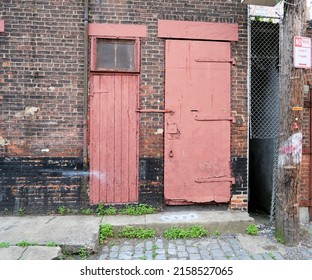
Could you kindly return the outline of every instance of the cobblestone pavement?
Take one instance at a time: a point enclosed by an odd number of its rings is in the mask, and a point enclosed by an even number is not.
[[[259,235],[255,236],[250,236],[246,234],[226,235],[208,237],[197,239],[193,239],[183,240],[185,239],[169,240],[161,237],[147,240],[119,239],[121,240],[113,239],[108,241],[97,258],[101,260],[196,260],[270,260],[299,259],[312,260],[312,242],[311,233],[312,228],[311,224],[306,227],[301,244],[294,247],[288,247],[277,242],[273,236],[273,230],[270,228],[262,228]]]

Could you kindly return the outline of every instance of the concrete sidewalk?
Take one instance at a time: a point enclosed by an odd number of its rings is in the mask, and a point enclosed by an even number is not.
[[[0,248],[0,259],[14,260],[25,259],[35,259],[39,260],[60,258],[61,254],[61,248],[72,253],[77,253],[82,247],[91,252],[99,253],[99,228],[100,224],[111,224],[116,228],[120,228],[129,225],[144,227],[154,228],[159,235],[165,229],[172,226],[181,226],[202,225],[211,232],[218,230],[223,233],[237,233],[244,232],[248,224],[254,223],[254,219],[249,216],[248,213],[239,211],[215,211],[207,210],[195,211],[191,211],[163,212],[155,214],[136,216],[131,216],[121,215],[97,217],[93,215],[89,216],[74,215],[62,216],[25,216],[21,217],[11,216],[0,216],[0,243],[8,243],[11,245],[7,248]],[[23,247],[15,245],[23,241],[34,244],[36,246]],[[54,243],[61,247],[48,247],[52,243]]]

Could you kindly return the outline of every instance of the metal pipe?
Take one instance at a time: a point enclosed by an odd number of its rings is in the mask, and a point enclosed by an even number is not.
[[[310,136],[310,141],[309,145],[310,149],[309,148],[310,162],[309,183],[310,187],[309,196],[309,212],[310,220],[312,220],[312,177],[311,179],[312,173],[312,164],[311,159],[312,161],[312,153],[311,155],[312,148],[311,150],[312,144],[312,109],[310,106],[309,110],[310,116],[310,132],[309,130]],[[309,83],[309,99],[311,105],[312,99],[312,87]]]
[[[88,169],[88,140],[87,142],[88,136],[88,87],[88,70],[89,62],[88,58],[89,52],[88,24],[89,20],[88,18],[89,12],[89,0],[84,0],[84,68],[83,81],[84,85],[83,104],[83,169],[85,173]],[[88,186],[89,176],[85,175],[82,179],[81,188],[81,207],[85,208],[89,206],[88,190]]]
[[[89,7],[89,0],[84,0],[84,73],[83,77],[84,87],[83,110],[83,164],[84,170],[87,170],[88,166],[88,142],[87,144],[88,134],[88,66],[89,62],[88,57],[89,53],[88,32],[89,10],[88,5]]]

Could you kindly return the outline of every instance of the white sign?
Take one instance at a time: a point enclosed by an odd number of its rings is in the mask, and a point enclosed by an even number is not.
[[[311,68],[311,38],[305,37],[295,36],[294,39],[294,67],[297,68]]]

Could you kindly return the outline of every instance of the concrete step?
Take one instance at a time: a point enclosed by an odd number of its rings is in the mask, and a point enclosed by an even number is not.
[[[172,226],[187,227],[194,225],[202,225],[210,232],[220,231],[222,233],[244,233],[248,225],[254,223],[255,221],[247,212],[237,211],[209,211],[172,211],[140,216],[104,216],[101,223],[114,225],[116,229],[129,225],[139,226],[148,228],[152,228],[156,230],[157,234],[162,234],[164,230]]]

